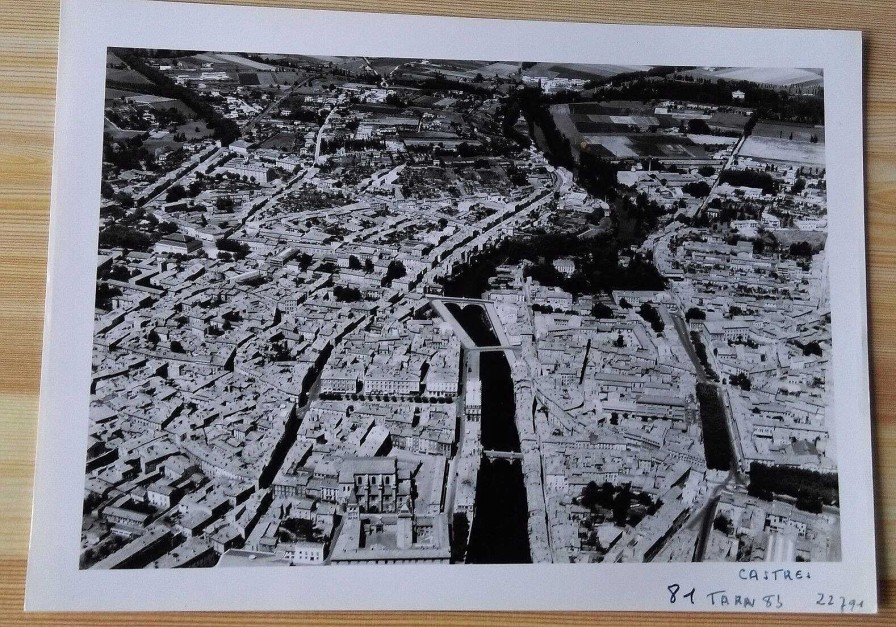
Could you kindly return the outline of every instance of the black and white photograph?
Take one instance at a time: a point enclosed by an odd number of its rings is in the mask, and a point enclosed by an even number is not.
[[[590,65],[537,62],[308,56],[114,48],[107,55],[95,327],[81,568],[152,568],[410,563],[781,562],[840,561],[836,439],[829,412],[830,303],[827,277],[824,76],[814,69]]]
[[[62,39],[43,380],[29,593],[35,608],[144,609],[647,609],[831,612],[817,597],[828,593],[854,612],[874,612],[874,562],[861,176],[861,40],[849,33],[557,24],[129,2],[124,6],[77,0],[65,3]],[[84,35],[91,19],[101,36]]]

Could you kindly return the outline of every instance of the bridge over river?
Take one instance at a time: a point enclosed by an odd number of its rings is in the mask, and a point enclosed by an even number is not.
[[[486,449],[482,449],[482,456],[487,458],[491,461],[498,459],[502,459],[510,461],[516,460],[518,461],[522,461],[523,457],[522,453],[517,451],[509,451]]]
[[[509,351],[518,352],[522,350],[520,346],[511,344],[498,315],[493,302],[488,300],[469,298],[441,297],[432,297],[429,302],[438,315],[450,325],[459,338],[464,349],[468,351],[485,352]],[[482,337],[474,339],[469,333],[457,316],[469,306],[473,306],[484,313],[492,338],[486,341]],[[457,309],[457,315],[446,305],[454,305]],[[513,363],[513,353],[506,352],[508,359]]]

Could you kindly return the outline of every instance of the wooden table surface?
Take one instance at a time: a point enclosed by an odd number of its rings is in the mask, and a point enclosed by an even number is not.
[[[206,614],[23,614],[22,605],[29,530],[39,382],[51,170],[59,2],[40,0],[0,0],[0,347],[0,624],[166,624],[224,625],[237,624],[578,624],[743,624],[796,625],[807,619],[819,624],[835,623],[839,617],[649,614],[354,613]],[[617,23],[665,23],[745,26],[858,29],[865,32],[865,136],[871,366],[873,385],[877,520],[881,613],[875,617],[843,617],[842,623],[896,624],[896,422],[893,409],[896,398],[896,326],[894,286],[896,279],[896,6],[892,0],[817,0],[813,2],[786,0],[656,0],[633,4],[603,0],[375,0],[302,0],[265,2],[245,0],[249,4],[481,17],[539,19]]]

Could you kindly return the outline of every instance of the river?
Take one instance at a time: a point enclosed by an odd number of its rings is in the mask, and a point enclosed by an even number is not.
[[[499,341],[488,320],[487,314],[482,306],[474,304],[462,307],[457,303],[447,303],[446,307],[473,340],[477,346],[495,346],[499,345]]]
[[[483,458],[477,477],[475,511],[466,558],[466,563],[531,563],[528,534],[528,503],[520,461],[497,460],[493,461]],[[480,375],[482,382],[482,400],[481,437],[483,449],[517,452],[521,449],[515,422],[515,399],[510,367],[503,352],[485,352],[480,355]],[[485,310],[479,305],[469,305],[462,308],[450,303],[451,312],[479,346],[498,345],[498,340],[488,320]]]

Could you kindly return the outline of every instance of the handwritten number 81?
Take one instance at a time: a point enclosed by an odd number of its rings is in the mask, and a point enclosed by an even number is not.
[[[669,602],[672,604],[676,603],[678,594],[681,588],[678,584],[673,584],[666,587],[670,594],[670,598]],[[681,596],[690,600],[690,604],[694,605],[694,600],[695,588],[693,588],[689,591]]]

